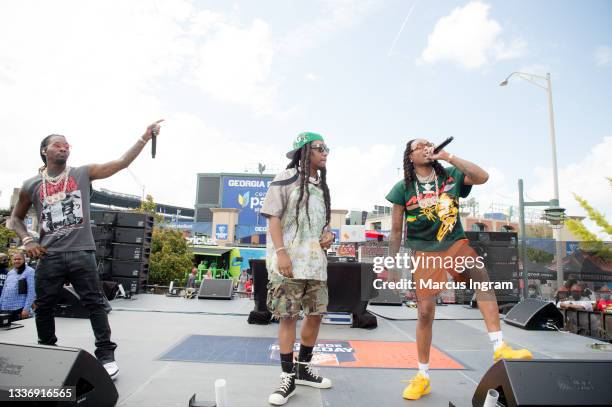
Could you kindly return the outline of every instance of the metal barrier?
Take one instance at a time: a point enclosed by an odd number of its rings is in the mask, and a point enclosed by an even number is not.
[[[612,342],[612,313],[608,312],[576,310],[560,309],[564,316],[565,324],[565,328],[570,332],[600,340],[610,342]]]

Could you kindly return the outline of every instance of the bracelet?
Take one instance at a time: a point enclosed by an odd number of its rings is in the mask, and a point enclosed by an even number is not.
[[[282,250],[285,250],[285,247],[283,246],[275,250],[275,253],[277,253]]]
[[[33,242],[33,238],[30,236],[28,236],[26,237],[21,240],[23,246],[24,245],[25,245],[29,243]]]
[[[139,141],[146,145],[147,143],[147,141],[141,136],[138,141]]]

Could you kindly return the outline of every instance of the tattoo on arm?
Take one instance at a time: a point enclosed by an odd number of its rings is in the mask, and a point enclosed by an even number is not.
[[[488,179],[488,173],[481,168],[475,164],[465,160],[455,157],[452,164],[457,168],[468,178],[475,183],[485,183]]]

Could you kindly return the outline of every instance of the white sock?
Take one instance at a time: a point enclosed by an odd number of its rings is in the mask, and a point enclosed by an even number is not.
[[[498,331],[494,332],[489,332],[489,337],[491,342],[492,342],[494,350],[495,352],[503,343],[503,336],[502,331]]]
[[[421,373],[424,377],[429,378],[428,369],[429,371],[429,363],[422,363],[418,362],[419,373]]]

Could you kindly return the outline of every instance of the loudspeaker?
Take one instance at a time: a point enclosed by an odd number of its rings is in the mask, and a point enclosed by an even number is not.
[[[249,263],[253,278],[253,294],[255,305],[255,311],[262,312],[268,312],[267,303],[267,295],[268,273],[266,267],[266,263],[264,259],[250,259]]]
[[[112,251],[112,258],[119,260],[146,261],[148,262],[151,250],[149,246],[137,245],[119,244],[115,243],[111,245]]]
[[[370,305],[383,305],[402,306],[403,302],[399,294],[395,290],[387,289],[379,289],[375,291],[379,294],[369,301]]]
[[[103,224],[101,225],[96,225],[91,227],[92,233],[95,241],[101,241],[112,240],[113,238],[113,231],[112,226],[111,226]]]
[[[95,225],[106,225],[110,226],[114,225],[116,221],[117,214],[116,212],[100,211],[90,211],[90,218]]]
[[[82,305],[80,298],[76,292],[72,287],[63,286],[59,299],[54,311],[56,316],[70,318],[89,318],[89,310]]]
[[[137,294],[143,292],[145,280],[139,277],[138,278],[122,277],[118,277],[113,275],[112,280],[123,286],[124,290],[133,294]]]
[[[138,244],[143,244],[150,245],[152,238],[152,229],[136,228],[115,228],[114,241],[119,243]]]
[[[143,228],[147,228],[152,229],[154,222],[154,217],[146,213],[132,212],[118,212],[116,219],[116,226],[121,227]]]
[[[495,390],[500,394],[498,402],[507,407],[542,406],[610,406],[612,399],[612,386],[610,386],[610,373],[612,369],[612,361],[598,360],[570,360],[548,359],[546,360],[501,360],[494,364],[485,374],[479,383],[472,399],[472,406],[483,406],[489,388]]]
[[[232,299],[233,285],[233,279],[203,279],[198,294],[198,299],[223,299],[230,300]]]
[[[527,298],[516,305],[509,311],[504,320],[508,324],[529,330],[545,330],[552,329],[547,326],[553,324],[559,329],[564,326],[564,319],[562,313],[557,308],[554,303],[538,299]]]
[[[146,279],[148,272],[148,263],[146,262],[125,261],[117,260],[112,260],[111,267],[111,271],[112,277],[125,277]]]
[[[112,380],[98,360],[93,356],[82,349],[58,347],[54,346],[22,345],[6,343],[0,343],[0,384],[0,399],[9,401],[9,389],[14,389],[28,387],[75,387],[76,401],[58,403],[46,400],[42,405],[47,406],[114,406],[118,398],[118,393]],[[24,405],[33,405],[26,401]]]
[[[106,241],[95,241],[95,245],[96,247],[95,252],[96,252],[95,256],[99,258],[110,257],[112,252],[111,249],[111,244]]]

